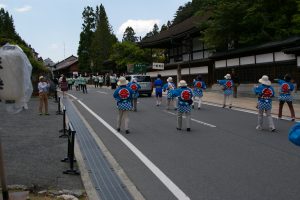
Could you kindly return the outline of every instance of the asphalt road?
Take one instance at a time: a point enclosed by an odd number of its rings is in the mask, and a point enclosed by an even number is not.
[[[186,195],[189,199],[200,200],[253,200],[257,199],[272,200],[298,200],[300,195],[299,187],[300,183],[300,148],[288,142],[288,130],[295,123],[287,121],[274,119],[277,132],[273,134],[267,130],[261,131],[256,130],[257,115],[245,112],[222,108],[215,106],[203,105],[202,110],[193,110],[191,132],[185,131],[185,122],[182,131],[176,131],[176,114],[174,110],[166,111],[164,105],[159,107],[155,106],[155,98],[142,97],[138,101],[138,112],[131,112],[129,126],[131,133],[127,135],[121,130],[121,134],[126,138],[162,172],[165,177],[160,175],[149,165],[145,165],[125,144],[75,100],[74,103],[85,118],[101,139],[114,157],[146,199],[151,200],[167,200],[178,199],[181,194]],[[113,91],[108,89],[90,89],[88,94],[74,91],[68,91],[82,102],[113,127],[115,127],[117,114],[116,104],[112,96]]]

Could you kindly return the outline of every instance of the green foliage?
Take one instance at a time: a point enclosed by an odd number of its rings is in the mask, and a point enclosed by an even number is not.
[[[98,14],[96,18],[100,20],[98,20],[96,26],[96,30],[94,33],[93,37],[91,53],[92,53],[92,60],[94,64],[94,71],[101,71],[104,69],[103,66],[104,61],[108,60],[110,56],[112,49],[113,44],[115,44],[117,40],[116,36],[114,35],[111,27],[108,20],[104,6],[101,4],[99,8],[96,9],[100,11],[96,14]]]
[[[123,41],[122,43],[118,43],[114,44],[112,53],[110,57],[110,59],[115,61],[117,65],[117,70],[125,72],[127,68],[127,64],[149,63],[151,62],[151,55],[149,50],[145,50],[140,48],[137,44],[129,41]]]
[[[93,38],[93,32],[95,28],[96,24],[95,25],[96,17],[93,8],[88,6],[89,7],[84,8],[84,10],[82,14],[83,22],[82,27],[82,31],[80,34],[80,38],[78,50],[77,54],[78,54],[79,71],[82,72],[90,72],[91,70],[91,64],[92,56],[90,52],[91,52],[91,46]]]
[[[291,36],[299,31],[299,25],[296,20],[300,20],[299,13],[299,9],[297,9],[297,4],[296,0],[263,0],[265,1],[257,0],[238,0],[234,1],[228,0],[220,0],[213,11],[212,19],[206,24],[207,29],[203,32],[204,36],[204,40],[210,47],[214,47],[218,49],[236,48],[246,46],[259,44],[272,41],[281,40]]]

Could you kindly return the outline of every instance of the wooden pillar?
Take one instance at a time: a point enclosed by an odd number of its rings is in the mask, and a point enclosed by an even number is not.
[[[177,85],[181,79],[181,66],[179,62],[177,65]]]

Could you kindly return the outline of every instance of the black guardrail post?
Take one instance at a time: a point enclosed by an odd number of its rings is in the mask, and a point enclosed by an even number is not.
[[[54,94],[55,101],[53,102],[58,103],[58,97],[57,93],[57,89],[56,87]]]
[[[0,174],[1,182],[2,190],[2,194],[3,200],[9,200],[9,195],[6,183],[6,179],[4,167],[4,162],[2,148],[2,142],[0,137]]]
[[[63,138],[64,138],[68,137],[66,125],[66,108],[64,105],[63,110],[63,129],[62,129],[58,132],[62,132],[63,134],[58,137]]]
[[[56,115],[62,115],[61,108],[61,99],[62,98],[58,97],[58,112],[57,110]]]
[[[75,137],[76,131],[75,131],[71,122],[69,122],[68,125],[69,126],[68,131],[68,149],[67,158],[66,158],[60,161],[65,162],[69,162],[70,166],[70,169],[68,170],[63,171],[64,174],[78,175],[81,173],[75,169],[74,168],[74,162],[76,162],[74,154],[75,141]]]

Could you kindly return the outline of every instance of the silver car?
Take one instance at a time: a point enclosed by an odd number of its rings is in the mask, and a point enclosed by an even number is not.
[[[141,86],[141,89],[139,91],[140,94],[146,94],[150,97],[152,94],[153,87],[150,76],[144,75],[127,75],[126,78],[129,82],[132,82],[133,78],[135,78],[140,86]]]

